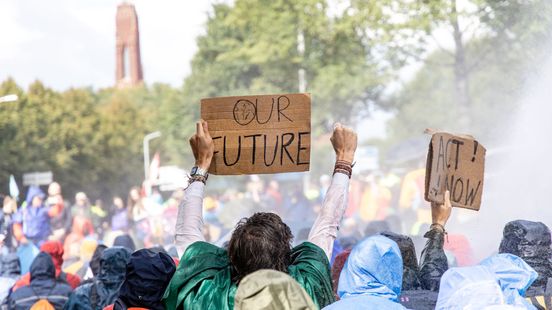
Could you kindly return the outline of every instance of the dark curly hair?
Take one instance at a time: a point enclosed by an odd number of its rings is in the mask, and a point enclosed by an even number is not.
[[[229,258],[233,268],[232,277],[234,281],[238,282],[247,275],[255,271],[262,269],[272,269],[287,273],[287,269],[291,261],[291,244],[293,237],[290,229],[277,214],[260,212],[254,214],[248,218],[244,218],[237,224],[230,240],[228,248]]]

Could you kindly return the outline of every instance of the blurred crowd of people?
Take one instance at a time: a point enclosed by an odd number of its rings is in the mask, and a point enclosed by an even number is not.
[[[29,186],[25,200],[20,203],[13,197],[5,196],[0,214],[0,301],[3,309],[225,309],[485,309],[547,309],[552,305],[552,254],[550,230],[544,223],[520,220],[512,221],[505,226],[503,238],[495,254],[476,264],[466,237],[446,230],[452,208],[448,191],[444,203],[428,203],[423,200],[425,169],[416,169],[401,176],[392,173],[357,176],[352,174],[357,135],[350,129],[338,125],[331,136],[337,159],[332,176],[324,175],[314,182],[304,180],[279,182],[270,176],[249,176],[241,191],[235,186],[219,191],[206,191],[207,178],[201,174],[191,175],[188,188],[175,191],[165,200],[157,189],[131,188],[126,199],[114,197],[110,206],[97,199],[93,204],[84,192],[76,193],[73,205],[63,196],[61,184],[51,183],[45,192],[38,186]],[[198,123],[198,131],[191,142],[197,168],[208,168],[213,155],[212,144],[206,124]]]

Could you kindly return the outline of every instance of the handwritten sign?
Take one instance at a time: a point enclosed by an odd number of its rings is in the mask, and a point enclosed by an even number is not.
[[[219,175],[258,174],[308,171],[310,167],[311,113],[311,105],[310,94],[277,94],[269,95],[210,98],[201,100],[201,118],[208,122],[210,134],[213,138],[215,146],[214,157],[208,172]]]
[[[481,204],[486,149],[471,136],[460,136],[442,132],[436,132],[432,137],[429,147],[426,169],[425,190],[425,199],[428,201],[443,203],[445,190],[449,190],[453,207],[465,208],[475,210],[479,210]]]

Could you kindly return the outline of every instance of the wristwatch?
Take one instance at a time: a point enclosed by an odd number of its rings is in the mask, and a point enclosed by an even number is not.
[[[190,176],[190,183],[194,182],[195,181],[200,181],[204,183],[206,183],[207,180],[209,175],[208,171],[197,166],[194,166],[191,171]]]

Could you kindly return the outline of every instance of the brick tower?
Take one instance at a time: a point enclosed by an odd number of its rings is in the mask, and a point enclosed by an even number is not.
[[[134,5],[127,3],[122,3],[117,7],[116,22],[116,84],[119,88],[140,85],[143,81],[143,76],[141,62],[139,36],[138,19]]]

